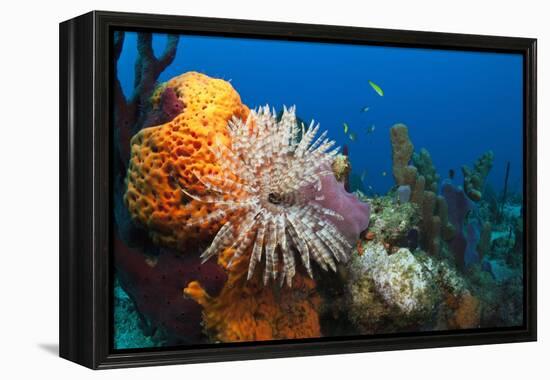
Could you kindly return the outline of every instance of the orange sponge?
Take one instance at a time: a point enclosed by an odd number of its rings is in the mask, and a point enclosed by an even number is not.
[[[214,298],[208,295],[197,281],[190,282],[184,290],[184,294],[197,301],[203,308],[203,320],[206,331],[214,341],[228,342],[310,338],[321,336],[318,312],[321,304],[321,299],[315,289],[315,281],[299,273],[293,278],[293,288],[283,287],[279,288],[276,284],[267,287],[263,285],[260,276],[254,276],[251,280],[246,281],[248,262],[242,258],[232,265],[227,282],[218,297]],[[220,256],[219,263],[225,267],[225,258],[233,256],[230,248]]]
[[[189,72],[174,78],[160,86],[162,90],[171,89],[183,104],[183,110],[171,121],[162,125],[143,129],[131,139],[131,154],[127,176],[127,188],[125,199],[129,212],[134,219],[147,227],[151,237],[156,242],[183,249],[187,241],[194,238],[203,238],[217,231],[219,225],[215,223],[203,226],[188,226],[188,220],[192,217],[196,218],[212,212],[215,206],[198,202],[187,197],[182,193],[181,188],[199,196],[205,193],[206,189],[192,173],[196,172],[200,175],[219,173],[220,169],[208,147],[217,142],[228,144],[227,123],[232,116],[246,119],[250,110],[242,103],[239,95],[228,82],[194,72]],[[156,100],[152,99],[153,107]],[[152,96],[158,96],[157,92]]]
[[[468,292],[466,292],[455,299],[447,299],[447,304],[454,310],[454,314],[447,321],[449,328],[454,329],[462,329],[477,328],[480,326],[481,310],[480,301]]]

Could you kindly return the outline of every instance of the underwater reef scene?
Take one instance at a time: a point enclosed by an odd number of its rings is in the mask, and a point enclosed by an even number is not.
[[[315,43],[124,32],[115,32],[113,41],[115,64],[112,178],[113,182],[113,343],[115,350],[207,344],[510,327],[523,325],[522,99],[513,88],[521,88],[521,58],[511,54],[450,52],[421,49],[339,45]]]

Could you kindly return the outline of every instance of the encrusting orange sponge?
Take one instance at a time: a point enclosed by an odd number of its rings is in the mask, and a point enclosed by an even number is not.
[[[447,299],[447,303],[450,308],[454,310],[454,314],[449,317],[447,321],[449,328],[454,329],[465,329],[478,328],[480,325],[481,309],[481,305],[479,300],[468,292],[467,292],[455,299],[449,298]]]
[[[195,72],[190,72],[173,78],[159,87],[163,91],[173,91],[183,106],[181,112],[170,121],[162,125],[143,129],[131,139],[131,153],[127,177],[127,188],[125,199],[129,211],[133,219],[146,226],[153,241],[177,248],[184,248],[189,239],[204,238],[217,231],[219,225],[214,224],[198,226],[188,226],[188,220],[192,217],[197,218],[213,211],[213,206],[190,199],[181,192],[182,188],[194,194],[201,195],[207,191],[192,173],[196,172],[200,175],[219,173],[220,169],[208,147],[217,142],[228,144],[227,124],[232,116],[246,119],[250,110],[242,103],[239,95],[228,82]],[[153,97],[152,104],[156,104]]]
[[[315,281],[298,272],[293,280],[293,287],[280,287],[276,284],[264,286],[258,273],[250,281],[246,281],[248,262],[247,258],[239,258],[232,266],[229,272],[228,279],[219,295],[214,298],[209,296],[198,281],[191,281],[184,290],[184,294],[197,301],[203,308],[203,321],[206,332],[214,341],[229,342],[308,338],[321,337],[321,332],[318,313],[322,300],[315,289]],[[219,264],[226,268],[227,263],[226,259],[232,256],[231,249],[226,249],[219,259]]]

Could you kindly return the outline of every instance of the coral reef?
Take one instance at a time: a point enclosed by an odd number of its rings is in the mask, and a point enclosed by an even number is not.
[[[394,200],[391,196],[384,196],[375,198],[371,200],[371,218],[367,235],[367,239],[384,244],[392,251],[392,247],[408,247],[413,249],[417,247],[410,246],[410,231],[414,230],[417,231],[420,220],[418,213],[417,206],[410,202],[396,204]]]
[[[454,226],[455,232],[454,237],[449,242],[449,246],[455,257],[456,264],[460,267],[464,267],[465,254],[467,243],[463,230],[467,214],[471,210],[472,206],[471,202],[466,196],[463,190],[455,186],[449,181],[445,181],[442,185],[442,194],[446,201],[448,206],[448,214],[449,222]]]
[[[229,144],[227,124],[232,116],[247,118],[249,109],[241,103],[239,95],[227,81],[213,79],[198,73],[190,72],[171,79],[164,85],[164,91],[174,91],[184,106],[182,112],[171,121],[162,125],[143,129],[131,139],[131,156],[127,176],[127,188],[125,196],[127,207],[133,219],[146,227],[153,241],[184,250],[188,241],[192,239],[205,239],[221,227],[215,223],[205,226],[190,225],[189,220],[200,218],[216,211],[217,206],[191,199],[181,192],[181,188],[198,195],[209,194],[209,190],[197,180],[196,175],[205,176],[220,174],[222,169],[210,147],[216,144]]]
[[[496,221],[501,222],[503,217],[504,212],[504,208],[506,204],[507,195],[508,191],[508,185],[510,170],[510,161],[508,161],[506,167],[502,196],[500,206],[498,210]]]
[[[158,58],[153,54],[151,35],[139,33],[135,88],[130,98],[123,97],[119,82],[115,87],[115,141],[114,260],[116,271],[115,304],[115,340],[118,348],[147,347],[183,344],[313,338],[332,336],[518,325],[522,322],[522,220],[521,199],[507,194],[508,172],[501,203],[496,192],[484,191],[484,183],[493,163],[493,152],[486,152],[471,168],[463,166],[464,191],[447,180],[441,183],[428,149],[415,152],[406,125],[396,124],[390,130],[394,187],[381,197],[369,186],[369,196],[363,196],[366,174],[352,173],[347,146],[341,154],[315,123],[307,125],[296,116],[295,106],[276,113],[267,106],[250,111],[230,83],[191,71],[159,84],[156,78],[174,58],[178,39],[170,36],[165,50]],[[115,59],[119,56],[125,34],[116,32],[114,43]]]
[[[472,285],[465,278],[449,267],[446,261],[441,261],[436,264],[436,281],[441,290],[441,297],[437,317],[438,321],[436,329],[464,329],[480,327],[481,323],[481,317],[483,308],[481,300],[477,297],[473,295]]]
[[[123,289],[116,279],[114,287],[114,320],[113,329],[115,349],[122,349],[143,348],[156,347],[164,345],[160,329],[156,332],[155,336],[148,336],[142,333],[143,318],[139,313],[133,301]]]
[[[430,153],[424,148],[422,148],[419,153],[413,153],[412,158],[413,165],[417,168],[418,174],[424,177],[425,181],[424,189],[437,193],[438,184],[440,177],[437,173],[432,161]]]
[[[443,261],[435,260],[421,252],[413,254],[409,249],[401,248],[391,254],[382,243],[372,241],[364,244],[360,254],[353,255],[348,266],[349,273],[348,292],[348,308],[351,322],[363,333],[376,333],[400,331],[415,331],[427,325],[437,326],[434,329],[461,328],[468,328],[479,321],[479,301],[471,296],[464,280]]]
[[[441,220],[438,215],[434,215],[436,210],[436,203],[437,197],[435,193],[431,191],[424,191],[422,203],[420,208],[421,218],[421,235],[420,244],[429,253],[433,256],[437,256],[439,253],[441,245],[440,239],[441,225]]]
[[[449,219],[455,230],[454,236],[449,242],[449,246],[454,255],[458,267],[464,268],[475,263],[479,263],[483,256],[487,254],[489,250],[492,227],[488,221],[482,223],[476,218],[468,220],[467,216],[473,211],[474,205],[469,199],[461,188],[454,186],[451,182],[446,180],[442,186],[442,193],[448,204]]]
[[[473,264],[476,264],[480,262],[480,255],[478,250],[480,238],[480,226],[478,220],[474,220],[467,223],[465,227],[466,241],[466,249],[464,255],[464,267],[468,267]]]
[[[361,333],[372,333],[392,331],[412,325],[421,325],[425,320],[429,319],[435,308],[437,296],[437,290],[433,285],[430,274],[424,268],[407,249],[402,248],[389,256],[382,243],[368,242],[362,249],[362,255],[354,255],[349,266],[349,316],[351,321],[358,328]]]
[[[391,128],[392,155],[396,185],[389,195],[376,197],[371,200],[371,220],[364,244],[359,246],[357,256],[353,255],[348,267],[350,274],[347,291],[348,304],[341,308],[349,312],[351,321],[361,333],[375,333],[401,331],[417,331],[427,327],[432,330],[463,329],[510,324],[520,320],[522,303],[519,294],[520,272],[514,269],[513,259],[522,256],[507,254],[512,251],[514,228],[499,232],[499,239],[494,239],[495,228],[490,221],[496,218],[482,215],[483,207],[476,207],[463,190],[446,179],[441,186],[441,195],[437,194],[439,177],[426,149],[412,155],[413,148],[405,126],[401,124]],[[492,154],[488,153],[477,162],[474,169],[469,171],[470,190],[476,188],[481,189],[492,160]],[[516,298],[508,300],[505,294],[517,294]],[[410,188],[410,202],[405,202],[407,196]],[[515,219],[504,217],[508,222]]]
[[[461,188],[453,185],[450,181],[445,181],[442,186],[442,193],[448,204],[449,219],[456,228],[456,235],[448,244],[454,256],[454,261],[461,270],[465,279],[468,283],[469,294],[461,298],[449,298],[448,308],[457,316],[449,318],[448,328],[466,328],[520,325],[522,320],[522,288],[521,284],[522,270],[521,258],[521,254],[516,254],[513,249],[514,239],[510,222],[514,219],[503,218],[503,224],[498,223],[497,213],[490,210],[491,201],[486,193],[478,204],[473,203]]]
[[[492,224],[486,220],[483,224],[478,244],[476,248],[479,255],[479,260],[482,260],[484,256],[488,254],[490,250],[491,237],[492,229]]]
[[[456,230],[453,224],[449,222],[448,211],[448,205],[446,199],[441,195],[437,196],[436,205],[437,213],[440,219],[441,227],[441,237],[444,241],[448,242],[455,236]]]
[[[354,256],[354,261],[350,266],[352,274],[352,283],[359,282],[364,277],[372,280],[376,289],[387,304],[397,307],[404,314],[429,314],[433,310],[436,291],[432,288],[429,272],[425,271],[424,267],[407,248],[402,248],[389,256],[383,245],[379,243],[367,242],[363,248],[361,255]]]
[[[426,149],[422,149],[420,153],[413,153],[414,147],[408,136],[408,128],[402,124],[397,124],[390,128],[390,135],[392,147],[393,172],[396,183],[399,187],[410,186],[411,190],[411,202],[418,205],[422,220],[420,226],[420,246],[433,256],[439,255],[441,251],[441,239],[450,240],[455,230],[447,221],[447,207],[443,198],[437,197],[436,193],[439,177],[436,172],[429,153]],[[411,157],[414,165],[409,164]]]
[[[518,276],[518,273],[509,266],[504,260],[494,259],[488,259],[483,261],[483,265],[482,269],[490,274],[496,283],[500,284],[514,277]]]
[[[518,326],[522,324],[523,320],[523,292],[521,271],[516,269],[512,270],[502,261],[490,259],[483,260],[483,266],[489,265],[494,267],[490,269],[495,271],[496,279],[492,272],[488,272],[479,266],[471,266],[467,273],[467,277],[470,284],[471,292],[480,302],[480,324],[482,327],[501,326]]]
[[[369,205],[358,200],[356,196],[345,191],[344,184],[337,181],[332,169],[346,169],[333,164],[336,150],[329,151],[334,144],[322,134],[315,139],[319,127],[312,124],[303,131],[297,126],[294,109],[284,110],[278,121],[267,107],[250,112],[229,84],[197,73],[187,73],[158,86],[152,96],[148,122],[172,118],[165,124],[143,129],[133,137],[125,200],[132,219],[147,230],[153,243],[178,249],[180,254],[164,248],[155,257],[145,257],[140,251],[131,249],[118,241],[116,261],[122,284],[135,301],[140,314],[156,329],[161,328],[183,342],[205,339],[197,325],[201,322],[208,337],[217,341],[231,341],[317,337],[321,335],[318,312],[321,299],[313,281],[295,267],[294,249],[299,254],[307,272],[312,276],[310,257],[322,268],[336,269],[335,261],[345,261],[352,245],[369,223]],[[200,241],[208,241],[213,234],[215,238],[202,256],[203,261],[217,254],[219,260],[201,263],[195,252]],[[264,277],[260,277],[254,269],[265,250]],[[291,287],[266,286],[267,280],[277,278]],[[163,298],[151,299],[151,294],[163,294]],[[183,320],[190,332],[179,326]]]
[[[466,292],[459,297],[455,297],[449,296],[447,300],[447,305],[453,312],[447,320],[447,326],[451,329],[467,329],[480,327],[481,309],[479,300],[468,292]]]
[[[253,276],[256,265],[265,257],[263,281],[265,285],[270,279],[284,281],[289,287],[296,272],[294,249],[298,252],[302,263],[312,277],[310,258],[322,268],[336,270],[336,263],[346,261],[353,242],[347,239],[334,223],[346,220],[331,204],[330,208],[322,204],[325,199],[322,189],[325,177],[334,177],[330,167],[338,150],[333,149],[334,141],[325,138],[326,132],[316,137],[319,126],[312,122],[297,142],[297,137],[300,130],[297,124],[294,107],[285,110],[279,122],[267,106],[251,112],[246,121],[235,116],[228,124],[230,145],[213,144],[211,148],[224,171],[213,174],[193,173],[197,180],[215,195],[197,196],[182,186],[182,191],[196,202],[215,205],[216,211],[205,216],[191,218],[187,223],[196,226],[224,220],[211,245],[204,252],[202,256],[204,261],[218,254],[226,247],[236,248],[230,263],[252,249],[249,259],[248,279]],[[369,206],[364,204],[364,228],[368,227]]]
[[[486,177],[492,167],[494,156],[493,151],[488,151],[478,158],[474,164],[473,169],[465,165],[462,168],[464,179],[464,190],[467,195],[472,201],[477,202],[481,200]]]
[[[420,231],[421,231],[421,237],[420,242],[422,247],[432,256],[436,256],[441,253],[442,241],[449,241],[453,239],[456,230],[448,218],[448,206],[445,198],[437,195],[432,191],[422,190],[425,178],[421,175],[417,181],[417,188],[420,187],[420,191],[415,194],[415,200],[419,207],[422,219]]]

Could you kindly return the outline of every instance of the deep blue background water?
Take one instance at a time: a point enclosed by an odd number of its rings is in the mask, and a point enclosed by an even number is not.
[[[252,108],[268,103],[278,110],[284,105],[297,105],[297,115],[306,121],[314,119],[341,145],[348,144],[354,173],[360,174],[366,171],[364,186],[372,186],[376,192],[386,192],[392,185],[389,127],[398,122],[407,125],[416,150],[427,148],[443,180],[451,168],[457,173],[456,183],[461,183],[460,166],[466,164],[471,165],[484,151],[493,150],[496,159],[488,180],[498,191],[502,188],[506,162],[511,161],[510,188],[520,191],[522,180],[522,57],[518,54],[452,51],[300,42],[193,36],[181,35],[175,61],[161,75],[159,80],[164,81],[188,71],[198,71],[210,76],[230,80],[245,104]],[[125,43],[118,64],[118,75],[127,96],[133,87],[134,63],[136,56],[136,33],[126,33]],[[166,43],[165,35],[154,35],[155,54],[160,55]],[[368,85],[369,79],[378,84],[386,93],[382,98]],[[358,138],[352,142],[342,129],[345,121]],[[366,132],[373,124],[376,128],[372,134]],[[365,105],[370,108],[368,112],[360,112]]]

